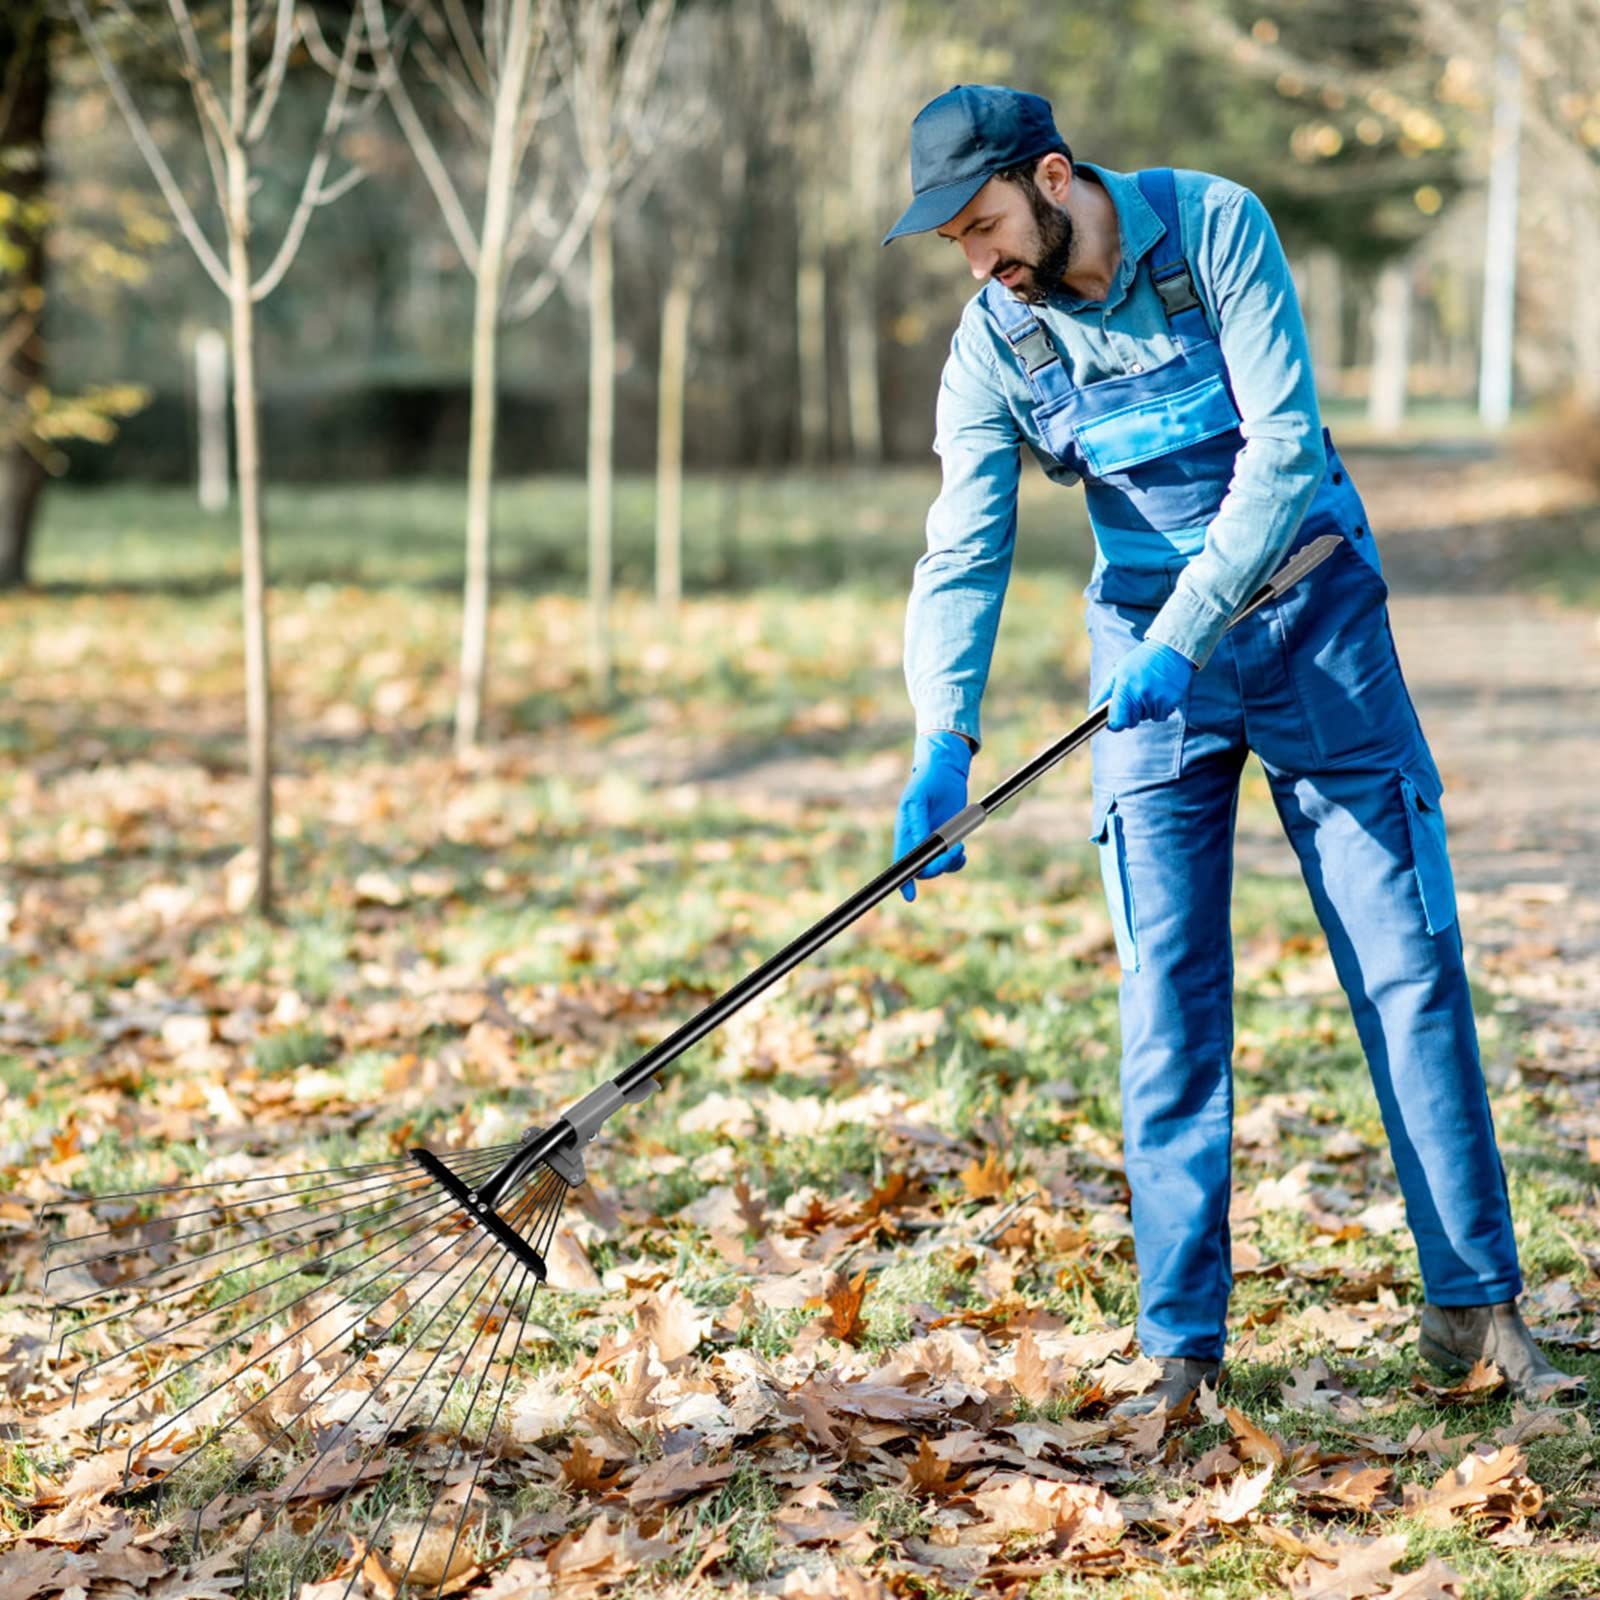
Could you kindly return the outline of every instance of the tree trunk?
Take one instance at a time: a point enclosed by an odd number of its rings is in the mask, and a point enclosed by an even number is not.
[[[800,416],[802,455],[807,462],[814,464],[826,459],[828,443],[828,400],[827,343],[825,318],[827,241],[820,195],[802,189],[800,197],[796,299],[798,340]]]
[[[219,513],[227,507],[230,489],[227,431],[227,341],[217,330],[206,327],[197,334],[194,345],[196,380],[198,499],[201,509]]]
[[[609,193],[595,212],[591,235],[591,335],[590,342],[588,464],[589,664],[593,690],[602,701],[610,696],[612,666],[610,629],[615,356],[614,295],[614,202]]]
[[[27,427],[24,398],[32,387],[45,381],[47,366],[42,320],[45,288],[45,227],[24,225],[20,215],[43,195],[46,178],[45,126],[51,87],[48,15],[43,5],[14,8],[21,14],[0,20],[0,63],[9,64],[0,92],[10,91],[0,129],[0,197],[5,198],[12,226],[5,230],[6,242],[16,248],[17,261],[7,276],[6,304],[0,314],[0,333],[33,323],[0,372],[0,393],[14,397],[16,415],[0,421],[0,589],[26,584],[38,501],[45,481],[41,444]]]
[[[876,297],[875,257],[868,261],[856,247],[854,268],[845,272],[841,286],[845,307],[846,368],[851,457],[856,463],[881,463],[883,450],[881,405],[878,375],[878,323]]]
[[[663,304],[658,386],[656,582],[658,608],[665,618],[675,617],[682,595],[682,498],[685,395],[693,289],[693,270],[679,259],[674,265]]]
[[[1396,429],[1403,423],[1407,394],[1412,288],[1410,263],[1402,260],[1386,263],[1379,275],[1372,320],[1372,352],[1369,379],[1368,414],[1371,424],[1378,429]]]
[[[1593,172],[1584,171],[1572,211],[1574,230],[1570,304],[1572,315],[1573,365],[1576,398],[1588,409],[1600,412],[1600,303],[1594,289],[1600,278],[1600,203]]]
[[[254,347],[254,311],[249,246],[249,174],[247,158],[241,145],[228,158],[228,226],[237,472],[239,485],[243,614],[245,643],[247,734],[250,779],[254,808],[253,840],[256,860],[255,909],[265,918],[273,911],[272,717],[259,436]]]
[[[466,758],[480,743],[487,676],[487,640],[490,604],[494,459],[497,424],[497,370],[500,312],[505,273],[505,257],[516,172],[514,163],[516,126],[523,73],[507,71],[497,92],[488,164],[474,306],[465,571],[460,672],[456,712],[455,747],[458,758]]]
[[[1307,323],[1318,388],[1325,395],[1337,395],[1342,364],[1342,277],[1340,260],[1332,249],[1320,247],[1308,253],[1306,261]]]
[[[1488,191],[1479,387],[1479,418],[1491,429],[1503,428],[1509,420],[1513,399],[1515,291],[1521,102],[1521,45],[1523,22],[1520,0],[1508,0],[1501,13],[1497,61],[1491,161]]]

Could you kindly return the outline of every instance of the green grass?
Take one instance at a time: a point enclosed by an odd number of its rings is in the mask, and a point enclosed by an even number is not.
[[[2,981],[39,1037],[0,1054],[0,1188],[76,1126],[85,1152],[72,1180],[101,1192],[189,1170],[223,1150],[304,1151],[311,1166],[361,1160],[501,1114],[491,1136],[507,1139],[620,1064],[883,867],[909,735],[899,636],[931,472],[692,483],[688,498],[688,600],[672,626],[651,605],[649,486],[620,485],[616,694],[599,704],[583,677],[582,489],[569,481],[513,482],[499,497],[490,755],[465,771],[449,759],[462,511],[458,485],[275,491],[271,500],[283,915],[267,925],[227,909],[228,878],[245,831],[234,534],[175,491],[51,492],[35,596],[0,598],[1,743],[0,826],[19,887]],[[603,1188],[652,1213],[649,1224],[590,1248],[595,1271],[657,1261],[698,1307],[720,1311],[737,1301],[743,1280],[678,1213],[715,1186],[744,1176],[773,1209],[805,1189],[861,1198],[914,1148],[871,1120],[829,1121],[844,1097],[879,1083],[908,1097],[937,1141],[961,1150],[929,1184],[940,1218],[964,1215],[960,1165],[999,1144],[1018,1177],[1064,1169],[1093,1198],[1060,1205],[1071,1221],[1120,1218],[1117,986],[1088,826],[1087,763],[1067,764],[971,849],[974,867],[867,917],[787,981],[750,1023],[697,1044],[660,1095],[614,1126],[594,1166]],[[1318,1177],[1371,1201],[1395,1187],[1375,1098],[1342,997],[1305,981],[1326,948],[1299,881],[1242,871],[1232,904],[1236,944],[1248,956],[1236,1003],[1238,1111],[1299,1096],[1275,1147],[1235,1151],[1241,1191],[1322,1156],[1330,1132],[1348,1130],[1365,1148]],[[988,699],[977,782],[1007,771],[1080,714],[1087,666],[1080,617],[1088,550],[1079,498],[1030,492]],[[1332,1304],[1336,1280],[1298,1272],[1393,1268],[1402,1306],[1421,1298],[1408,1234],[1333,1242],[1298,1211],[1265,1207],[1249,1237],[1273,1272],[1239,1277],[1233,1322],[1258,1319],[1268,1343],[1230,1373],[1225,1397],[1262,1425],[1341,1449],[1340,1426],[1283,1405],[1278,1386],[1318,1345],[1275,1335],[1274,1311]],[[1588,1274],[1593,1166],[1549,1140],[1545,1091],[1523,1086],[1495,1097],[1502,1140],[1538,1154],[1507,1159],[1529,1281]],[[718,1583],[777,1584],[796,1556],[774,1529],[781,1493],[751,1455],[725,1485],[674,1513],[679,1553],[626,1592],[667,1593],[719,1532],[733,1541]],[[915,1332],[922,1307],[981,1309],[990,1296],[962,1251],[908,1237],[867,1288],[865,1348],[888,1355]],[[1113,1226],[1066,1260],[1042,1251],[1018,1270],[1017,1291],[1083,1329],[1135,1316],[1138,1287],[1129,1241]],[[1187,1595],[1254,1600],[1292,1563],[1256,1542],[1222,1540],[1162,1572],[1105,1581],[1063,1571],[1031,1586],[1031,1597]],[[1496,1548],[1469,1530],[1421,1531],[1394,1518],[1416,1559],[1435,1549],[1471,1576],[1470,1596],[1580,1595],[1600,1582],[1588,1557]],[[1447,1416],[1452,1434],[1504,1425],[1507,1403],[1449,1413],[1407,1394],[1414,1352],[1381,1348],[1370,1370],[1327,1355],[1360,1392],[1400,1398],[1369,1426],[1397,1438]],[[612,1291],[541,1297],[529,1370],[568,1366],[617,1324]],[[1583,1539],[1594,1448],[1577,1437],[1532,1441],[1530,1468]],[[845,1471],[839,1496],[883,1548],[926,1531],[928,1505]],[[489,990],[552,1010],[507,1041],[505,1062],[469,1033]],[[761,1308],[724,1343],[778,1358],[814,1313]],[[218,1023],[203,1048],[143,1023],[119,1038],[114,1023],[161,1005]],[[681,1126],[713,1094],[748,1097],[758,1112],[752,1133]],[[771,761],[800,762],[832,786],[810,797],[738,775]],[[530,1482],[501,1504],[505,1516],[569,1504],[560,1487]],[[41,1466],[10,1442],[0,1487],[22,1500]],[[1241,802],[1249,824],[1269,825],[1271,800],[1253,768]],[[285,1551],[253,1576],[251,1595],[285,1590]],[[414,1504],[416,1485],[396,1478],[370,1504]],[[1511,1026],[1481,994],[1486,1040]],[[918,1010],[940,1015],[904,1035],[893,1023]],[[1184,1460],[1222,1434],[1194,1433]],[[218,1087],[245,1108],[230,1122]]]

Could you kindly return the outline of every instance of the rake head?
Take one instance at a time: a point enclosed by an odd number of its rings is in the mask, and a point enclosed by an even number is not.
[[[390,1578],[441,1587],[457,1560],[478,1482],[567,1194],[582,1166],[544,1153],[560,1142],[546,1133],[517,1144],[466,1152],[413,1151],[401,1159],[291,1174],[231,1176],[183,1187],[70,1198],[50,1208],[59,1232],[46,1251],[46,1290],[54,1298],[58,1366],[72,1370],[74,1403],[106,1402],[95,1424],[97,1446],[123,1447],[125,1488],[155,1480],[165,1504],[192,1514],[195,1559],[210,1531],[253,1509],[264,1515],[244,1554],[246,1573],[269,1533],[291,1531],[300,1542],[286,1557],[294,1575],[333,1565],[348,1525],[354,1551],[381,1550],[397,1512],[407,1528],[418,1506],[412,1467],[437,1480],[408,1551],[389,1541]],[[440,1502],[454,1524],[441,1565]]]

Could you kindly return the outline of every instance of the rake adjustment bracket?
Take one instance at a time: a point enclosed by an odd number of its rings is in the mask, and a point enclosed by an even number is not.
[[[607,1081],[593,1089],[564,1114],[561,1120],[572,1132],[573,1139],[545,1156],[545,1163],[571,1187],[577,1187],[587,1179],[582,1152],[597,1136],[604,1123],[624,1106],[641,1103],[660,1087],[658,1078],[650,1077],[630,1088],[625,1088],[614,1081]]]

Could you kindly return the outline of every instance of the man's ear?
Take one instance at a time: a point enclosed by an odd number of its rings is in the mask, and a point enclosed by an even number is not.
[[[1074,174],[1070,158],[1056,150],[1041,157],[1034,170],[1034,180],[1036,188],[1057,204],[1064,202]]]

